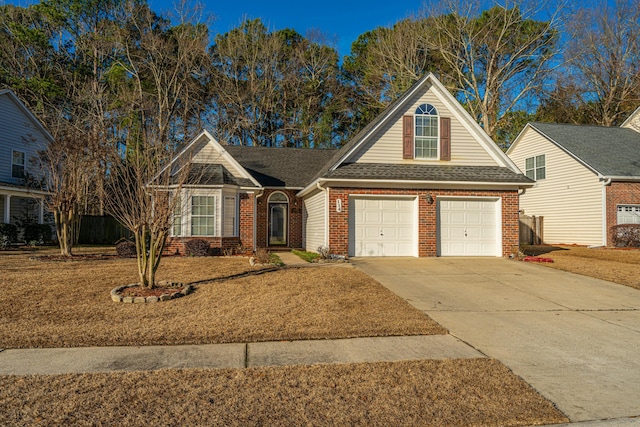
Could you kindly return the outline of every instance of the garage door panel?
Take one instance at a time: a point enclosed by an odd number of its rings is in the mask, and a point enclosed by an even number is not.
[[[383,241],[394,240],[398,238],[399,236],[398,230],[394,227],[383,227],[381,230],[380,240]]]
[[[352,204],[350,226],[350,255],[355,256],[414,256],[416,252],[414,220],[415,199],[369,198],[358,198],[354,196]]]
[[[438,254],[442,256],[496,256],[498,243],[497,216],[498,203],[494,200],[448,200],[439,200],[438,213],[439,219],[438,240]]]

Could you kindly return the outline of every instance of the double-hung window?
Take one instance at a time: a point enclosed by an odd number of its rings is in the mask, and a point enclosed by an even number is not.
[[[526,158],[525,161],[525,172],[526,176],[534,180],[538,180],[545,179],[546,175],[546,162],[545,155],[538,155],[538,156]]]
[[[26,157],[25,152],[14,150],[12,152],[12,178],[25,178],[25,171]]]
[[[439,118],[437,109],[430,104],[422,104],[415,111],[415,134],[414,140],[415,154],[415,158],[420,159],[438,159],[439,131]]]
[[[215,226],[216,196],[192,196],[191,217],[191,236],[215,236],[216,234]]]

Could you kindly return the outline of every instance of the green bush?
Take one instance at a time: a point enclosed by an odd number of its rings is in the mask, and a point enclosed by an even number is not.
[[[18,234],[17,227],[12,224],[6,224],[2,223],[0,226],[0,247],[5,248],[16,243]]]
[[[27,244],[33,244],[31,243],[42,244],[49,243],[51,240],[51,227],[47,224],[28,223],[23,225],[24,231],[24,239]]]

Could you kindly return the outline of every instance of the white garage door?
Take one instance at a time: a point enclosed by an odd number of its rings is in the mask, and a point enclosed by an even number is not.
[[[640,224],[640,206],[634,205],[619,205],[617,208],[617,224]]]
[[[350,197],[349,236],[349,256],[416,256],[416,242],[415,237],[416,233],[414,223],[415,199],[367,198],[358,198]]]
[[[438,199],[438,213],[439,229],[438,256],[498,256],[498,233],[497,208],[498,202],[494,199],[468,199],[444,200]]]

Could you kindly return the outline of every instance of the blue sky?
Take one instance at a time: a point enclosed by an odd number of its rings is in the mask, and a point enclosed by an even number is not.
[[[318,30],[335,41],[341,57],[349,53],[351,44],[360,34],[380,26],[389,26],[413,13],[418,12],[422,5],[421,0],[395,2],[375,0],[364,1],[356,0],[326,0],[318,2],[283,0],[269,1],[243,0],[206,2],[206,12],[213,15],[215,19],[211,27],[212,33],[223,33],[239,25],[243,17],[260,18],[271,29],[293,28],[304,36],[308,30]],[[147,0],[154,11],[159,12],[170,10],[174,2],[170,0]]]

